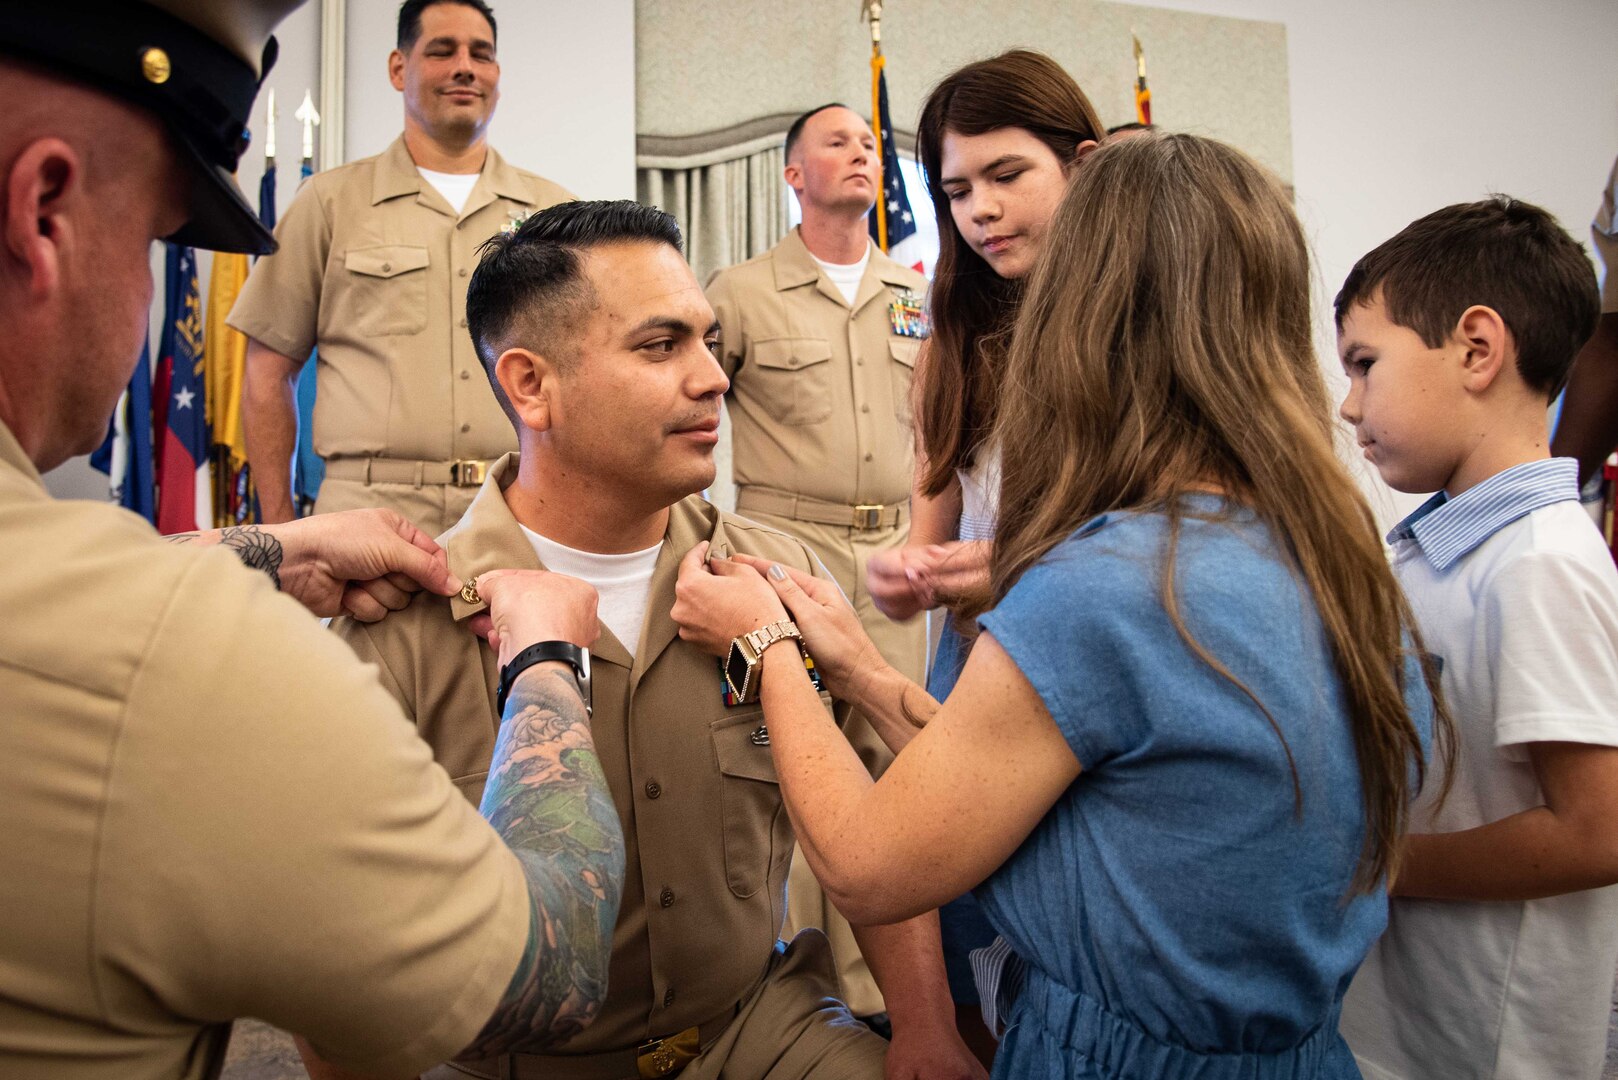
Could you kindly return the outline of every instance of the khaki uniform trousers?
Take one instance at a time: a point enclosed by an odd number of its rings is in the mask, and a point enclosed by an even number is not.
[[[841,586],[878,650],[900,673],[920,684],[924,683],[927,645],[926,619],[919,617],[906,623],[895,622],[877,610],[866,587],[866,570],[872,555],[902,547],[908,537],[908,521],[889,529],[863,530],[800,521],[744,509],[742,515],[805,541]],[[819,887],[799,845],[794,852],[788,881],[787,936],[809,927],[821,929],[831,942],[844,999],[857,1016],[869,1016],[885,1011],[882,996],[854,938],[851,926],[827,899]],[[858,713],[851,716],[845,731],[872,775],[880,775],[893,756]]]
[[[378,507],[395,510],[431,538],[439,536],[457,522],[468,510],[480,487],[430,483],[419,485],[404,483],[385,483],[338,479],[328,475],[322,482],[314,511],[319,514]]]
[[[817,931],[807,930],[777,948],[758,988],[741,1004],[735,1019],[676,1075],[682,1080],[882,1080],[888,1043],[855,1018],[837,998],[837,975],[827,939]],[[600,1069],[598,1055],[583,1058],[575,1069],[555,1055],[527,1062],[508,1056],[499,1080],[636,1080],[639,1075],[631,1063],[627,1072]],[[424,1080],[467,1080],[485,1075],[456,1064],[445,1064],[426,1072]]]

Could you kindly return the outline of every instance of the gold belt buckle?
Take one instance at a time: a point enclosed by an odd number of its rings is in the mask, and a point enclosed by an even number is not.
[[[649,1040],[637,1048],[637,1068],[640,1077],[649,1080],[670,1076],[676,1073],[700,1053],[700,1036],[698,1027],[693,1026],[676,1034],[659,1039]]]
[[[487,462],[481,460],[463,459],[451,462],[451,471],[452,483],[456,486],[477,486],[482,484],[486,478]]]
[[[864,530],[873,530],[881,527],[883,513],[886,507],[879,504],[862,504],[854,506],[853,528]]]

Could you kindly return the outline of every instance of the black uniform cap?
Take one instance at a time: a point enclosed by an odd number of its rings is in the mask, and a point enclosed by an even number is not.
[[[278,46],[269,31],[304,0],[6,0],[0,3],[0,52],[87,82],[105,92],[150,109],[165,122],[197,176],[191,185],[189,219],[171,238],[175,242],[222,251],[264,254],[275,250],[274,240],[240,190],[233,175],[248,142],[247,121],[260,84],[275,62]]]

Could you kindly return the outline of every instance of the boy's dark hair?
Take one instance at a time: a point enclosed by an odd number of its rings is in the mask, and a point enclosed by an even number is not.
[[[1106,129],[1106,135],[1113,135],[1121,132],[1140,131],[1154,131],[1158,129],[1155,124],[1136,121],[1114,125]]]
[[[497,41],[497,24],[492,10],[484,0],[404,0],[398,12],[396,46],[402,52],[409,53],[421,34],[421,15],[426,8],[439,3],[454,3],[472,8],[482,14],[489,24],[491,31],[491,40]]]
[[[466,311],[469,332],[498,402],[515,425],[517,417],[495,374],[495,363],[514,335],[521,335],[521,344],[561,365],[573,357],[576,349],[574,338],[579,318],[595,306],[598,298],[582,268],[580,253],[596,246],[620,242],[663,243],[683,253],[683,240],[677,221],[664,211],[627,200],[566,202],[534,213],[512,231],[494,236],[480,247],[480,261],[469,282]]]
[[[842,102],[829,102],[805,112],[792,122],[785,137],[783,160],[789,163],[793,151],[802,134],[803,129],[809,119],[823,111],[833,108],[848,108]]]
[[[1374,301],[1379,292],[1389,320],[1414,331],[1428,348],[1437,348],[1451,336],[1463,312],[1477,304],[1496,310],[1516,341],[1518,372],[1526,385],[1552,398],[1562,390],[1575,355],[1594,332],[1601,307],[1594,272],[1584,251],[1544,209],[1501,194],[1480,201],[1449,206],[1418,219],[1359,260],[1349,273],[1334,303],[1338,331],[1352,307]]]

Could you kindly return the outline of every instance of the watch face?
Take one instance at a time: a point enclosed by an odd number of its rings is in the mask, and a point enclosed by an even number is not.
[[[746,688],[749,665],[740,648],[733,642],[725,662],[725,674],[731,690],[738,702],[745,700],[744,689]]]

